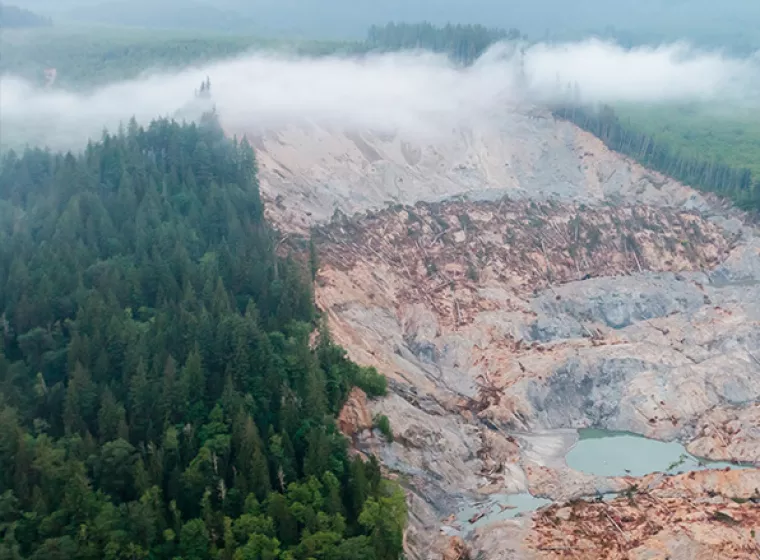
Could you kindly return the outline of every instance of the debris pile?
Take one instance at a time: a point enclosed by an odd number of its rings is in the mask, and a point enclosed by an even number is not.
[[[719,227],[694,213],[665,211],[647,206],[591,207],[552,202],[513,201],[505,198],[497,202],[471,202],[419,203],[412,207],[397,206],[351,219],[339,214],[330,224],[316,229],[315,235],[324,264],[347,271],[363,264],[378,270],[393,270],[410,280],[405,291],[396,295],[403,301],[425,303],[454,328],[471,323],[478,312],[499,309],[522,310],[521,300],[553,285],[603,276],[629,275],[646,271],[686,271],[713,267],[724,259],[732,247],[732,242]],[[513,300],[496,302],[483,297],[481,291],[492,286],[512,294]]]
[[[760,557],[760,540],[755,532],[760,529],[760,494],[752,485],[760,486],[760,471],[728,472],[704,471],[662,478],[651,476],[638,480],[616,499],[576,500],[566,504],[556,504],[539,511],[534,515],[534,527],[528,538],[528,546],[534,550],[539,558],[584,558],[588,560],[620,560],[653,558],[688,559],[755,559]]]

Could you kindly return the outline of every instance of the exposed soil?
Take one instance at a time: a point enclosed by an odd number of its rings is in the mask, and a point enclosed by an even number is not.
[[[651,477],[633,481],[627,494],[612,500],[577,500],[571,503],[554,505],[542,510],[533,517],[534,525],[528,539],[528,547],[536,552],[539,558],[580,558],[607,560],[668,558],[672,560],[710,558],[733,559],[756,559],[760,554],[760,541],[756,533],[760,525],[760,471],[732,471],[728,473],[704,472],[692,473],[656,480]]]
[[[407,490],[411,520],[404,541],[409,559],[520,558],[657,559],[757,558],[758,505],[754,502],[760,482],[758,471],[700,472],[671,477],[605,478],[571,471],[562,460],[577,428],[590,427],[629,431],[662,440],[678,439],[700,457],[760,463],[760,240],[738,212],[607,150],[601,142],[569,124],[512,109],[488,122],[422,139],[403,130],[393,134],[338,130],[312,125],[254,134],[268,214],[291,239],[313,229],[321,263],[315,288],[317,304],[328,317],[331,334],[357,363],[376,366],[389,380],[389,397],[371,402],[354,392],[339,420],[358,453],[374,453]],[[473,531],[465,522],[454,537],[442,531],[461,507],[476,505],[484,496],[530,491],[558,502],[532,516],[495,522]],[[375,413],[389,417],[395,441],[390,445],[370,429]],[[629,493],[603,503],[578,498],[630,488]]]

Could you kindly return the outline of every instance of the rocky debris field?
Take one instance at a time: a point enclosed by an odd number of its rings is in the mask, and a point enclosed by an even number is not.
[[[695,434],[687,449],[692,454],[716,460],[736,460],[760,465],[760,403],[752,402],[748,405],[733,407],[718,407],[705,414],[695,428]]]
[[[534,517],[534,525],[527,539],[527,547],[538,558],[589,558],[631,560],[657,559],[688,560],[723,558],[729,559],[756,559],[760,554],[760,490],[760,471],[726,473],[702,472],[662,478],[652,476],[633,481],[628,489],[613,500],[578,500],[565,504],[555,504],[538,512]]]
[[[377,367],[389,380],[389,396],[373,401],[354,391],[338,421],[357,452],[377,454],[387,472],[407,488],[410,520],[404,543],[409,559],[608,558],[656,559],[757,558],[759,472],[753,468],[610,477],[575,471],[564,460],[582,428],[623,431],[659,440],[681,442],[695,456],[760,467],[760,240],[744,215],[610,152],[595,138],[546,115],[511,112],[487,126],[457,129],[426,140],[400,133],[353,132],[308,125],[254,135],[268,212],[291,242],[311,230],[320,261],[314,291],[334,338],[356,362]],[[531,495],[555,502],[534,512],[509,504],[506,495],[530,504]],[[377,414],[388,416],[394,437],[392,444],[373,427]]]
[[[712,459],[758,461],[757,400],[760,395],[760,364],[753,350],[760,347],[760,293],[753,279],[760,246],[753,237],[726,230],[698,213],[640,206],[601,207],[504,199],[492,202],[455,201],[391,208],[352,219],[341,217],[314,231],[322,264],[317,281],[317,301],[330,317],[334,336],[361,362],[376,366],[393,380],[394,395],[372,406],[390,418],[397,440],[393,445],[373,447],[389,468],[405,474],[433,518],[456,509],[470,495],[525,491],[561,501],[604,492],[623,492],[633,483],[576,472],[564,465],[563,455],[571,444],[552,431],[588,427],[625,430],[664,440],[681,439],[692,453]],[[699,501],[685,499],[682,507],[707,514]],[[370,431],[356,441],[360,447],[374,445]],[[469,545],[476,547],[480,538],[461,531]],[[409,539],[421,549],[433,545]],[[648,535],[641,546],[653,544]]]
[[[459,326],[471,323],[478,312],[503,308],[505,302],[482,293],[490,288],[516,298],[514,310],[519,310],[518,301],[554,285],[598,277],[627,275],[649,271],[690,271],[714,267],[727,257],[735,241],[716,225],[691,212],[670,212],[646,206],[604,206],[568,205],[557,202],[511,201],[506,198],[495,202],[449,202],[437,204],[418,203],[413,207],[398,207],[364,215],[355,220],[337,220],[316,230],[315,236],[325,263],[345,271],[364,266],[400,271],[408,279],[411,290],[396,296],[406,303],[427,303],[449,325]],[[445,309],[452,301],[456,301],[454,309]]]

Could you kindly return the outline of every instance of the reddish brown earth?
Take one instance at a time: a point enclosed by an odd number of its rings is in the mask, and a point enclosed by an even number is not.
[[[527,540],[529,550],[534,551],[538,558],[582,558],[603,560],[684,559],[755,559],[760,557],[760,540],[757,535],[760,525],[760,472],[733,470],[729,472],[697,472],[656,480],[652,476],[632,481],[631,489],[626,496],[603,502],[580,500],[567,504],[552,505],[535,515],[533,528]]]

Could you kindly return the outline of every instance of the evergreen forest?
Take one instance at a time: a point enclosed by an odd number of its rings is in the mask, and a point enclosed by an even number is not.
[[[424,49],[433,52],[446,54],[454,61],[461,64],[471,64],[495,43],[501,41],[527,39],[516,29],[505,30],[497,28],[489,28],[479,25],[449,25],[438,27],[426,22],[417,24],[391,23],[381,26],[373,26],[369,29],[364,49],[376,51],[398,51],[412,49]]]
[[[385,393],[385,379],[374,370],[357,366],[332,342],[314,309],[309,261],[277,254],[278,235],[266,222],[258,189],[256,159],[248,142],[226,139],[213,113],[197,125],[158,120],[142,129],[135,122],[86,146],[79,156],[34,149],[6,153],[0,165],[0,554],[1,560],[395,560],[400,556],[406,516],[404,491],[382,476],[378,462],[350,455],[346,438],[337,431],[335,418],[352,387],[361,387],[372,397]]]

